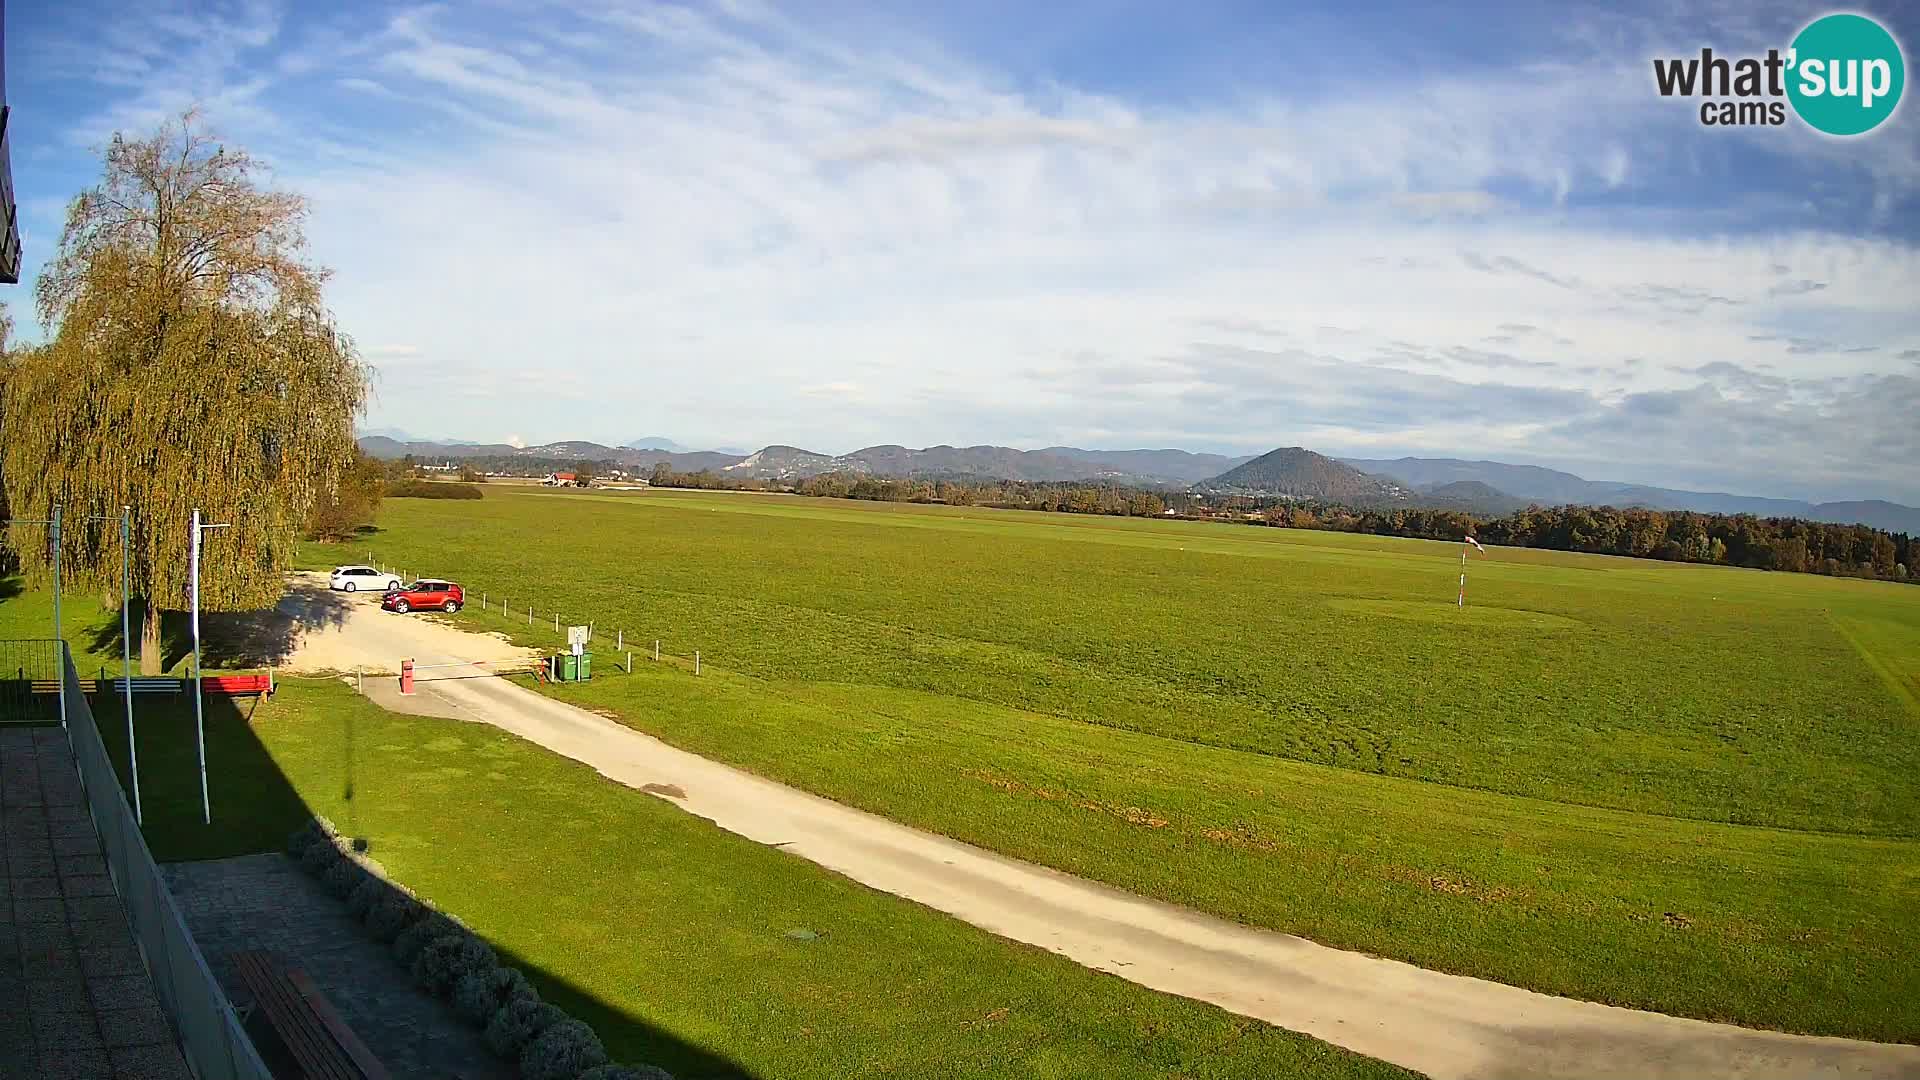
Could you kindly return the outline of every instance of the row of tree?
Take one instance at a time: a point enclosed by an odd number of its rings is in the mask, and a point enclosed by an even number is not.
[[[1920,580],[1912,570],[1920,556],[1920,538],[1861,525],[1814,522],[1801,519],[1590,506],[1531,507],[1501,517],[1482,517],[1452,510],[1357,510],[1323,503],[1266,506],[1258,515],[1265,524],[1447,540],[1469,535],[1494,544],[1789,571],[1898,580]]]
[[[1453,541],[1472,535],[1490,544],[1905,581],[1920,581],[1920,538],[1867,527],[1782,518],[1590,506],[1532,507],[1498,518],[1450,509],[1366,509],[1325,502],[1186,492],[1166,493],[1121,486],[1070,482],[1037,483],[956,478],[888,478],[832,473],[790,482],[733,479],[713,472],[677,473],[663,465],[654,470],[651,483],[660,487],[785,491],[807,496],[960,505],[1123,516],[1170,516]]]
[[[875,501],[926,503],[1122,516],[1163,516],[1168,506],[1159,493],[1137,488],[1081,482],[1040,482],[929,477],[901,479],[842,473],[829,473],[790,482],[729,478],[713,472],[679,473],[662,463],[655,468],[650,479],[653,486],[697,489],[783,491],[809,496]]]
[[[338,329],[321,296],[328,273],[306,257],[303,198],[259,185],[257,161],[205,134],[191,112],[144,140],[115,137],[105,151],[103,179],[71,202],[57,249],[39,276],[34,299],[48,340],[32,348],[0,348],[0,425],[4,425],[3,482],[10,524],[4,541],[26,571],[45,572],[53,558],[49,527],[31,523],[62,507],[61,563],[70,584],[116,597],[120,589],[122,507],[131,507],[133,593],[144,602],[142,670],[155,672],[160,662],[160,611],[187,605],[191,510],[231,525],[204,544],[200,599],[208,610],[256,608],[277,601],[300,534],[324,505],[329,521],[368,517],[364,494],[342,493],[340,478],[356,474],[353,423],[365,400],[368,376],[351,341]]]

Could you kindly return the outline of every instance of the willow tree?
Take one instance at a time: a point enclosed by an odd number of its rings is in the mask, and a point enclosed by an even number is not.
[[[279,595],[302,525],[353,458],[352,425],[367,390],[363,366],[321,300],[327,273],[305,255],[303,199],[259,184],[257,161],[210,138],[191,112],[142,140],[116,136],[105,151],[102,182],[73,199],[57,251],[38,280],[36,297],[48,344],[14,354],[5,390],[4,483],[13,514],[44,519],[55,504],[64,507],[63,570],[76,585],[118,592],[121,561],[120,510],[131,506],[133,592],[145,602],[141,647],[143,673],[160,670],[160,612],[187,605],[191,509],[233,527],[208,534],[202,553],[202,609],[243,610],[269,606]],[[45,572],[51,551],[42,535],[23,536],[17,526],[11,543],[29,570]]]

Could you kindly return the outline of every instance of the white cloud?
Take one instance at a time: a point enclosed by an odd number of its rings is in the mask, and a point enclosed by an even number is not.
[[[1920,500],[1920,477],[1888,475],[1889,415],[1848,402],[1920,343],[1920,261],[1909,244],[1804,231],[1689,239],[1575,212],[1585,195],[1636,192],[1701,146],[1691,117],[1650,96],[1633,50],[1652,33],[1641,24],[1593,22],[1588,59],[1391,86],[1312,103],[1269,95],[1167,106],[1056,84],[1025,87],[989,66],[923,47],[864,44],[745,3],[715,9],[551,10],[515,21],[538,29],[539,48],[516,48],[432,8],[410,9],[330,55],[304,36],[292,70],[346,89],[320,120],[252,74],[246,51],[281,32],[270,11],[174,67],[157,48],[115,78],[114,123],[199,92],[230,132],[272,154],[281,179],[311,195],[314,251],[338,271],[330,294],[344,324],[368,349],[385,371],[371,421],[406,423],[414,395],[459,381],[459,411],[440,425],[614,441],[653,428],[690,443],[752,436],[834,452],[871,442],[1176,444],[1257,450],[1285,443],[1634,462],[1649,482],[1676,456],[1737,444],[1760,476]],[[1831,426],[1840,461],[1721,428],[1764,423],[1786,415],[1801,439]],[[1698,372],[1718,360],[1782,379],[1761,411],[1728,409],[1759,390]],[[1878,139],[1869,171],[1897,200],[1914,140]],[[1597,422],[1672,401],[1702,410],[1697,428]],[[1819,389],[1825,378],[1854,379],[1852,392]],[[459,357],[457,369],[408,361]]]

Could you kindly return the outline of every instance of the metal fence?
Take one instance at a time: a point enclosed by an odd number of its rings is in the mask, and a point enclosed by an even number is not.
[[[99,733],[69,654],[59,649],[65,685],[66,726],[92,817],[103,844],[108,867],[161,1003],[199,1080],[273,1080],[189,931],[135,821]]]
[[[61,678],[60,643],[53,639],[0,640],[0,724],[44,724],[60,720],[58,686]]]

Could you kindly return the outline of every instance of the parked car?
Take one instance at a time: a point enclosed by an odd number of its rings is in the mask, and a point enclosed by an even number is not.
[[[387,610],[404,613],[417,609],[436,609],[451,613],[457,612],[465,601],[461,585],[440,579],[422,579],[403,588],[388,592],[383,598],[381,606]]]
[[[329,585],[332,590],[353,592],[360,591],[390,591],[398,589],[402,583],[399,578],[382,573],[372,566],[350,565],[335,568],[330,574]]]

